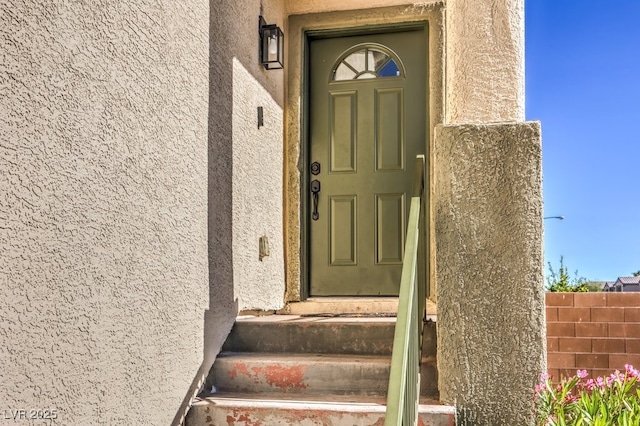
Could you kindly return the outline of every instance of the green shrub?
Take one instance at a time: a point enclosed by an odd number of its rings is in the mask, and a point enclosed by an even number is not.
[[[585,278],[578,278],[576,270],[574,278],[569,277],[568,269],[564,264],[562,255],[560,258],[560,266],[558,271],[556,272],[550,262],[548,262],[549,274],[546,278],[547,280],[547,290],[551,292],[589,292],[590,289]]]

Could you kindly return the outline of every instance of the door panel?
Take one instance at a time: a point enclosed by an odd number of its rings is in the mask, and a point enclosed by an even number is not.
[[[310,178],[321,183],[317,199],[317,221],[309,217],[309,292],[311,296],[398,295],[413,169],[407,170],[408,159],[424,153],[428,141],[426,106],[426,36],[423,29],[399,32],[312,40],[310,44],[309,129],[309,161],[321,163],[320,173]],[[314,208],[315,197],[309,192],[310,205]]]
[[[331,172],[356,172],[356,139],[357,117],[357,92],[352,91],[350,92],[334,92],[330,93],[330,127],[329,131],[331,136],[330,141]]]
[[[404,169],[404,151],[403,124],[403,92],[402,88],[393,88],[391,89],[375,89],[375,104],[374,108],[376,128],[376,161],[377,171],[400,171]]]
[[[396,194],[376,194],[376,210],[375,214],[376,220],[376,265],[382,265],[401,264],[404,246],[404,236],[406,230],[405,219],[405,193],[398,193]]]
[[[357,265],[357,216],[356,212],[357,200],[356,195],[341,195],[339,196],[329,196],[330,212],[329,223],[330,221],[330,266],[343,265]]]

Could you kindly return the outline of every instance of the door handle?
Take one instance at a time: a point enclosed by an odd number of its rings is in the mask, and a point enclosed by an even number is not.
[[[320,191],[321,185],[320,186],[320,181],[316,180],[312,180],[314,181],[311,181],[310,188],[312,195],[313,208],[312,217],[313,220],[318,220],[319,216],[318,211],[318,195]]]

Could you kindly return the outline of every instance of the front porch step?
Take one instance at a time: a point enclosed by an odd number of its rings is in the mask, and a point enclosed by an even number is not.
[[[186,426],[235,425],[260,426],[297,424],[306,425],[382,425],[384,421],[386,399],[396,318],[389,315],[338,315],[331,313],[320,316],[280,315],[239,317],[212,368],[208,383],[213,386],[212,393],[196,400],[186,419]],[[429,321],[424,326],[420,394],[431,401],[438,401],[435,322]],[[420,408],[419,425],[443,426],[455,424],[455,409],[426,401]]]
[[[214,387],[219,392],[270,393],[293,393],[299,395],[371,395],[386,396],[390,366],[391,356],[322,354],[312,355],[295,354],[239,353],[226,352],[219,355],[213,369]]]
[[[274,398],[272,394],[251,396],[232,394],[218,394],[195,401],[186,419],[187,426],[231,425],[244,426],[266,426],[289,425],[316,426],[375,426],[384,424],[385,406],[383,401],[367,398],[345,397],[341,399],[326,400]],[[441,405],[436,402],[425,401],[419,405],[418,426],[455,426],[455,408]]]
[[[292,315],[274,315],[270,316],[239,318],[221,350],[228,352],[300,353],[390,355],[392,351],[395,323],[395,317],[321,317],[317,316],[311,317]]]

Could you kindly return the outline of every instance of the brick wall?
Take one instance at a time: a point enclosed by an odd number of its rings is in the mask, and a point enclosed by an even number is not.
[[[577,369],[586,369],[591,377],[595,377],[609,374],[617,369],[623,371],[625,364],[631,364],[640,369],[640,293],[546,293],[548,371],[554,378],[575,374]]]

